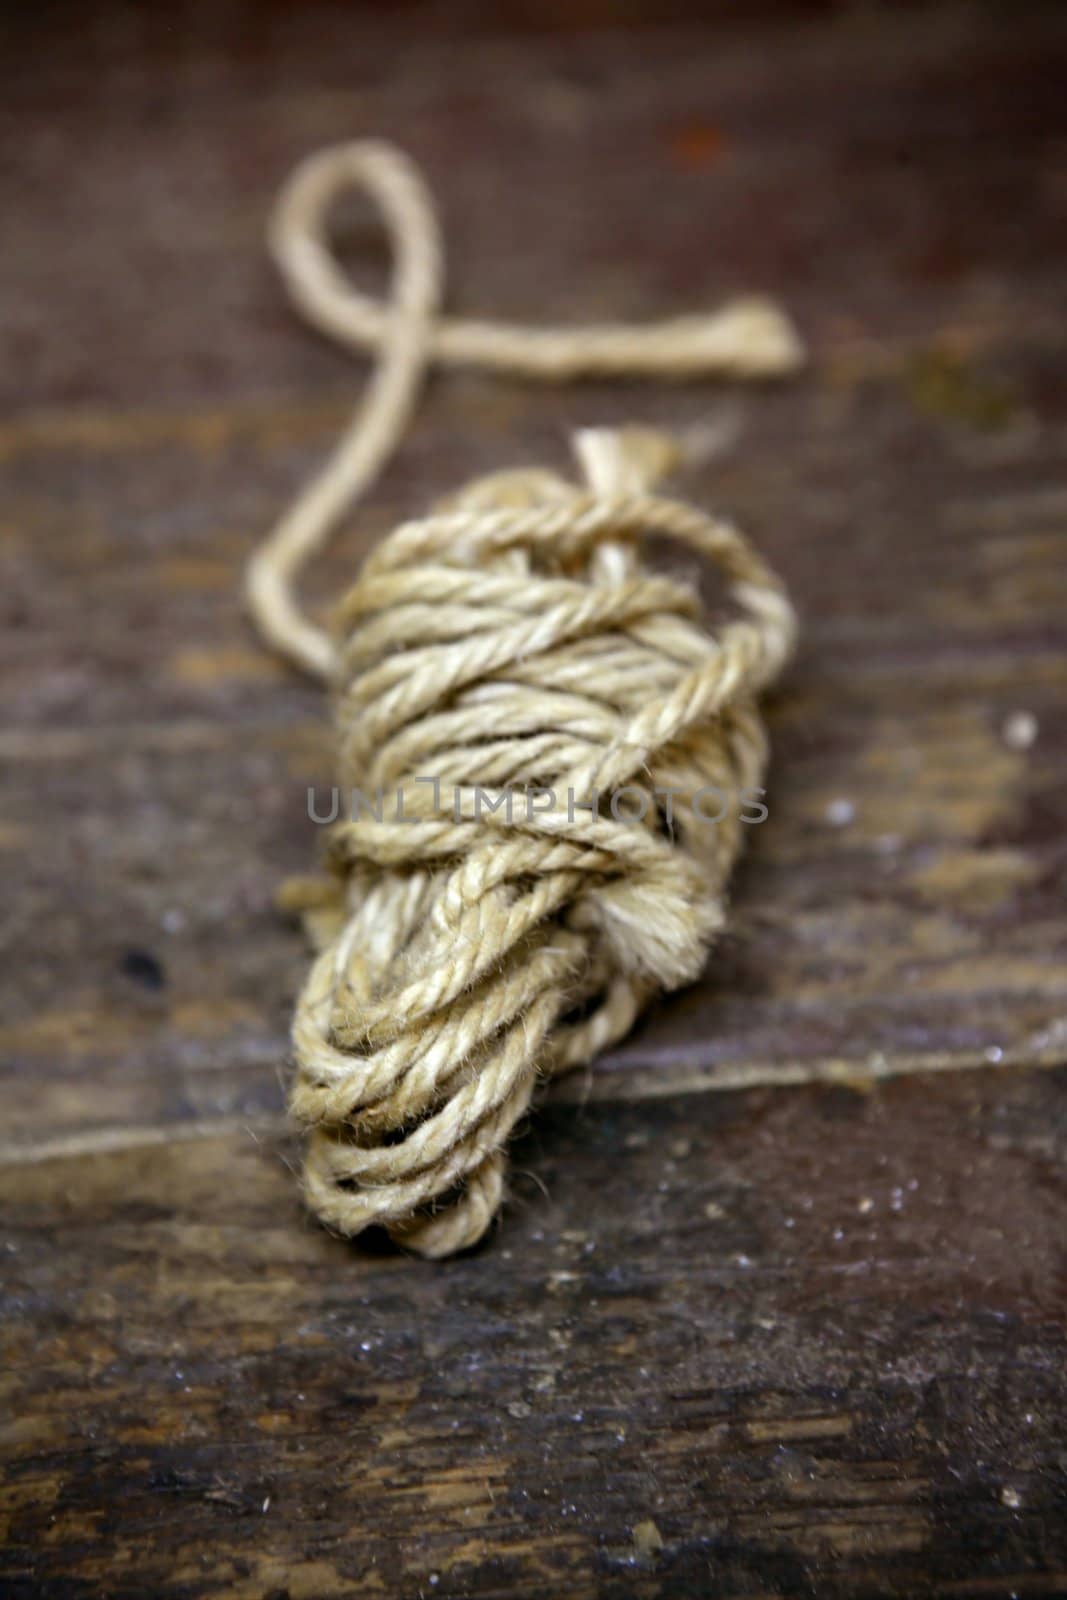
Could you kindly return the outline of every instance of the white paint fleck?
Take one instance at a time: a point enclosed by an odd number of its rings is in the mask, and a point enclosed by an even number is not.
[[[1034,743],[1038,733],[1038,725],[1036,717],[1029,711],[1020,710],[1013,713],[1006,718],[1001,731],[1003,741],[1008,748],[1018,751],[1028,750]]]
[[[855,807],[852,801],[845,797],[837,797],[828,804],[824,813],[825,821],[832,827],[845,827],[854,821],[856,813]]]

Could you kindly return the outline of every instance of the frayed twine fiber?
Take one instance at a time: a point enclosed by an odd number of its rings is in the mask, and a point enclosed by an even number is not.
[[[378,1223],[401,1245],[442,1258],[479,1240],[504,1198],[507,1140],[541,1079],[573,1068],[623,1037],[652,993],[696,979],[723,918],[725,891],[744,828],[736,812],[710,827],[685,802],[706,787],[734,793],[759,787],[767,750],[755,698],[781,668],[794,640],[794,615],[780,582],[731,525],[654,491],[678,450],[664,435],[640,429],[582,431],[575,442],[582,484],[537,469],[501,473],[473,483],[428,517],[399,526],[368,558],[327,634],[303,616],[292,593],[296,574],[374,478],[404,432],[428,364],[474,365],[558,381],[593,374],[772,376],[796,368],[802,348],[784,313],[764,300],[737,301],[716,313],[637,328],[533,329],[440,318],[441,252],[432,205],[418,173],[401,153],[377,142],[327,149],[298,168],[280,197],[271,242],[293,299],[312,323],[342,342],[378,352],[366,399],[334,454],[249,564],[247,600],[266,640],[333,686],[343,790],[402,792],[408,826],[363,811],[331,829],[327,879],[290,891],[318,950],[292,1028],[297,1064],[290,1111],[309,1134],[304,1183],[309,1205],[326,1224],[349,1236]],[[396,254],[390,303],[381,306],[353,289],[327,247],[326,216],[337,195],[355,185],[379,204]],[[737,616],[709,633],[694,588],[643,567],[639,542],[650,533],[687,547],[721,571]],[[641,823],[582,800],[626,788],[648,799]],[[546,791],[579,797],[577,807],[533,802]],[[429,777],[445,786],[450,802],[440,810]],[[666,816],[661,792],[680,796]],[[490,809],[509,790],[518,803]]]

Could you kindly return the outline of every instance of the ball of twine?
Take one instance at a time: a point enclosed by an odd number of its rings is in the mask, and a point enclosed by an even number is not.
[[[733,800],[760,788],[767,748],[755,698],[780,669],[793,643],[794,615],[779,581],[733,526],[654,491],[677,452],[669,439],[645,429],[587,430],[576,437],[581,485],[544,470],[502,473],[475,481],[432,515],[400,526],[372,553],[325,634],[300,614],[291,590],[295,573],[377,471],[407,422],[420,374],[429,358],[505,366],[540,376],[631,370],[681,377],[709,369],[752,375],[791,369],[800,349],[782,313],[761,302],[646,329],[530,330],[436,321],[440,255],[429,199],[410,163],[386,146],[356,144],[325,153],[298,170],[282,198],[272,237],[297,303],[334,336],[380,348],[380,362],[368,399],[334,457],[250,565],[248,595],[265,636],[333,685],[341,788],[353,811],[329,832],[326,879],[290,888],[287,902],[302,911],[318,952],[295,1012],[292,1114],[308,1131],[305,1194],[321,1220],[347,1235],[381,1223],[396,1241],[426,1256],[443,1257],[479,1240],[504,1199],[507,1142],[541,1080],[583,1064],[624,1035],[650,996],[698,977],[724,913],[726,886],[745,831],[740,806],[730,802],[712,822],[697,802],[708,790]],[[398,250],[392,307],[386,310],[359,296],[340,275],[325,242],[325,213],[339,190],[357,181],[379,200]],[[718,570],[730,616],[710,630],[693,584],[646,568],[640,546],[649,535],[681,546]]]

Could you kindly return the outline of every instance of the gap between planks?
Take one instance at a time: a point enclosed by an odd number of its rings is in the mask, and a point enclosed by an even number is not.
[[[756,1063],[710,1068],[667,1059],[661,1067],[607,1071],[589,1070],[555,1082],[546,1089],[542,1103],[585,1104],[640,1101],[713,1092],[737,1092],[760,1087],[793,1087],[822,1084],[868,1091],[882,1081],[905,1076],[985,1070],[1050,1070],[1065,1064],[1062,1046],[1028,1051],[1006,1049],[995,1062],[983,1051],[884,1057],[877,1053],[863,1060],[832,1058],[789,1064]],[[236,1117],[194,1120],[177,1124],[98,1128],[41,1141],[0,1144],[0,1169],[119,1153],[187,1141],[225,1138],[242,1132],[256,1142],[298,1133],[284,1112],[252,1118]]]

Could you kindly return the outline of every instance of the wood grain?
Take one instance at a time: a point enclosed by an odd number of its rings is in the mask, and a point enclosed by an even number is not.
[[[0,1051],[6,1592],[21,1595],[1047,1595],[1067,1593],[1062,1200],[1067,1036],[1067,398],[1062,268],[1067,241],[1067,26],[1054,10],[757,8],[742,21],[636,8],[621,27],[586,0],[572,9],[288,6],[42,8],[5,19],[0,202],[5,220],[0,546]],[[812,369],[793,386],[753,391],[591,386],[559,393],[461,376],[434,379],[402,460],[308,585],[324,601],[383,529],[473,475],[511,462],[563,462],[567,430],[586,421],[727,422],[737,439],[684,490],[739,519],[787,579],[804,617],[802,651],[770,709],[773,787],[736,886],[730,928],[699,985],[662,1003],[593,1073],[564,1082],[525,1134],[504,1227],[475,1255],[440,1269],[330,1239],[301,1216],[283,1113],[287,1019],[307,955],[271,906],[277,883],[315,858],[305,790],[332,779],[322,696],[261,652],[238,610],[238,575],[255,540],[326,450],[355,400],[364,372],[297,324],[264,258],[262,226],[280,177],[316,144],[367,132],[400,139],[427,169],[444,214],[455,308],[517,318],[655,317],[755,287],[785,298],[811,340]],[[354,209],[343,236],[354,272],[382,282],[381,243]],[[1032,743],[1011,737],[1018,712],[1035,719]]]

